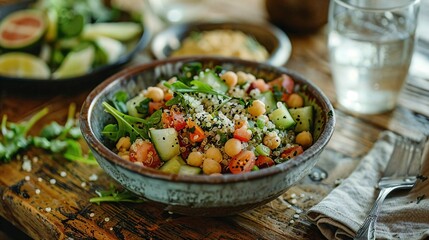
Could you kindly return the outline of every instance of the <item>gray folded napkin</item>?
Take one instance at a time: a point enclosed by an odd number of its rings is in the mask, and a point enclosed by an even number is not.
[[[328,239],[350,239],[354,236],[366,217],[378,194],[377,184],[387,164],[390,155],[393,149],[392,144],[398,136],[391,132],[385,132],[381,133],[380,137],[368,154],[363,158],[352,174],[330,193],[319,203],[310,209],[307,214],[311,220],[313,220],[323,235]],[[410,191],[399,191],[391,193],[383,203],[376,226],[376,233],[377,239],[422,239],[429,238],[429,179],[425,180],[429,175],[429,155],[426,151],[422,168],[422,173],[415,187]]]

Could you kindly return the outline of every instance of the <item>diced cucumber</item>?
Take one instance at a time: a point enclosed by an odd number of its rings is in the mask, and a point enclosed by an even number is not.
[[[173,128],[167,128],[163,129],[150,129],[150,135],[152,142],[154,145],[160,157],[163,161],[167,161],[180,154],[180,149],[177,131]]]
[[[255,150],[258,155],[265,156],[269,156],[271,152],[270,148],[265,145],[261,144],[259,144],[259,145],[255,147]]]
[[[219,92],[222,93],[226,93],[228,90],[229,89],[225,82],[218,76],[212,71],[205,71],[200,73],[198,81],[199,80],[211,86],[214,90]]]
[[[200,167],[196,167],[187,165],[182,165],[179,170],[178,174],[181,175],[196,175],[200,174],[201,170],[201,168]]]
[[[310,131],[312,130],[313,126],[313,106],[303,106],[305,107],[297,108],[290,108],[289,111],[292,117],[295,121],[297,124],[295,127],[295,132]]]
[[[269,115],[269,119],[274,123],[277,128],[282,129],[289,129],[293,128],[296,124],[296,123],[290,114],[288,110],[284,104],[278,101],[277,105],[277,109],[275,110],[270,114]]]
[[[174,174],[178,174],[182,166],[185,166],[186,164],[183,159],[179,156],[175,156],[171,159],[164,163],[159,169],[160,170],[164,172]]]
[[[257,96],[256,98],[261,101],[265,104],[266,112],[269,113],[276,109],[276,102],[273,93],[270,91],[266,91]]]
[[[127,110],[129,115],[136,117],[143,117],[143,114],[141,114],[137,111],[137,107],[139,106],[142,101],[146,99],[147,98],[142,95],[137,95],[137,96],[127,101],[126,104]]]

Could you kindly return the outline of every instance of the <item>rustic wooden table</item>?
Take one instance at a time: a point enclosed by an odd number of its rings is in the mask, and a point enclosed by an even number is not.
[[[55,157],[41,150],[31,149],[24,153],[33,160],[31,172],[23,171],[21,160],[15,159],[9,163],[0,163],[0,216],[30,237],[36,239],[323,239],[319,231],[305,216],[305,211],[323,199],[336,185],[341,179],[345,178],[351,173],[361,157],[367,153],[376,140],[381,131],[390,130],[408,136],[416,137],[429,134],[429,81],[411,77],[403,90],[397,109],[384,114],[364,116],[350,114],[338,108],[327,59],[326,36],[326,28],[315,33],[308,35],[290,35],[293,47],[292,56],[285,66],[300,73],[315,83],[329,97],[336,109],[337,124],[335,132],[327,148],[323,153],[314,171],[326,172],[326,178],[320,179],[306,177],[277,199],[259,208],[232,217],[212,218],[191,217],[172,214],[164,211],[156,204],[149,202],[139,204],[131,203],[103,203],[99,205],[88,202],[90,198],[96,196],[94,191],[108,188],[114,181],[103,172],[100,167],[70,162],[64,159]],[[79,107],[93,86],[83,86],[79,89],[65,93],[60,89],[33,93],[14,91],[2,86],[0,90],[0,116],[7,115],[10,121],[19,121],[27,118],[43,107],[48,106],[51,112],[35,127],[34,132],[39,131],[41,126],[54,120],[64,123],[66,119],[68,106],[74,101]],[[141,52],[142,57],[132,62],[147,61],[147,52]],[[0,238],[10,236],[10,231],[0,229]],[[94,174],[99,178],[94,181],[90,181]],[[57,183],[51,184],[50,179],[55,179]]]

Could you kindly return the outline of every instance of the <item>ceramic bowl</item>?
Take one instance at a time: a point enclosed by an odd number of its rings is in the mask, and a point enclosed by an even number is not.
[[[335,121],[333,108],[327,97],[310,81],[298,74],[287,69],[270,65],[229,58],[191,57],[193,58],[175,58],[157,61],[146,64],[125,69],[101,83],[89,94],[82,107],[80,117],[81,130],[83,135],[99,164],[105,171],[109,175],[129,190],[149,200],[161,203],[165,206],[165,210],[180,214],[198,216],[221,216],[230,215],[249,210],[273,200],[283,193],[291,186],[309,173],[317,161],[319,155],[326,146],[334,130]],[[131,96],[136,95],[139,90],[154,85],[161,79],[168,79],[179,71],[184,64],[190,62],[200,62],[206,67],[220,66],[228,70],[250,72],[256,76],[271,80],[283,73],[289,74],[301,88],[300,92],[304,95],[307,102],[311,102],[315,109],[316,122],[314,132],[315,139],[314,144],[292,160],[267,168],[242,174],[206,175],[184,175],[168,174],[155,169],[144,167],[125,160],[121,158],[111,150],[115,147],[100,133],[104,126],[113,121],[112,117],[105,112],[101,103],[112,98],[116,92],[120,90],[128,92]]]
[[[151,50],[156,59],[164,59],[170,57],[172,52],[181,46],[181,42],[193,32],[198,32],[216,30],[235,30],[240,31],[252,37],[268,50],[269,56],[265,62],[277,66],[281,66],[285,64],[289,58],[292,50],[292,46],[290,40],[284,32],[275,26],[268,23],[264,24],[228,22],[209,22],[207,23],[185,23],[173,25],[167,28],[154,36],[151,43]]]

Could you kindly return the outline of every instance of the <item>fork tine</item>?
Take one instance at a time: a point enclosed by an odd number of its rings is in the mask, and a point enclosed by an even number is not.
[[[393,150],[391,154],[385,170],[383,175],[385,176],[383,177],[388,177],[402,175],[406,173],[406,164],[404,169],[403,167],[404,161],[405,148],[406,144],[405,145],[404,140],[402,137],[398,137],[395,141],[394,143]]]
[[[422,156],[425,143],[423,140],[422,142],[415,144],[412,145],[413,149],[412,153],[410,155],[410,161],[408,171],[408,176],[415,176],[419,174],[420,174],[421,167],[422,163]]]

